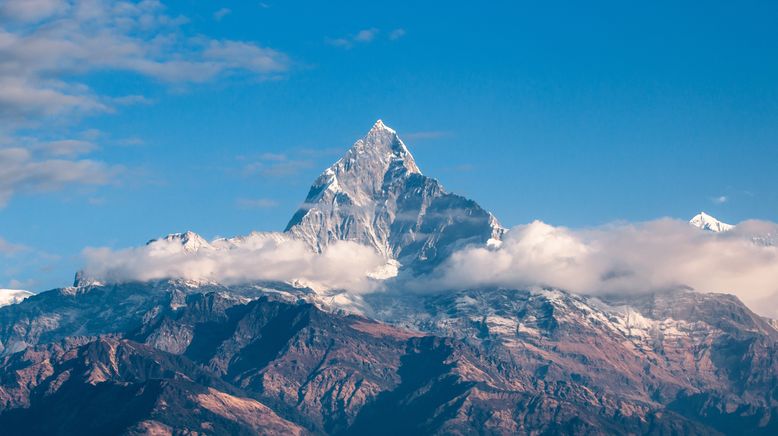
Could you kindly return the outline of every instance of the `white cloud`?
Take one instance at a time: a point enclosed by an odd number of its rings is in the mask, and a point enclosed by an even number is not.
[[[65,186],[81,184],[97,185],[107,183],[118,168],[96,160],[75,158],[97,148],[92,138],[45,140],[49,126],[61,127],[86,115],[113,112],[118,107],[135,104],[151,104],[150,100],[141,95],[104,96],[89,86],[87,76],[99,72],[124,72],[133,73],[176,87],[234,76],[257,78],[274,78],[288,70],[291,60],[284,54],[254,42],[214,39],[188,31],[185,17],[169,15],[160,0],[0,0],[0,140],[0,165],[0,205],[5,205],[10,197],[19,192],[61,189]],[[17,136],[22,129],[40,139]]]
[[[56,13],[64,10],[68,7],[68,3],[63,0],[5,0],[0,6],[0,17],[6,17],[17,21],[26,22],[34,22],[50,16]]]
[[[715,197],[711,199],[713,203],[721,205],[722,204],[726,203],[729,199],[727,196],[722,195],[722,196]]]
[[[88,159],[77,159],[43,158],[25,148],[16,147],[0,148],[0,207],[5,206],[11,197],[18,192],[30,192],[55,191],[69,185],[103,185],[109,183],[121,168],[113,167],[101,162]]]
[[[312,253],[302,242],[290,239],[282,234],[253,234],[240,246],[218,249],[207,248],[192,252],[182,251],[180,242],[162,239],[152,242],[146,246],[115,251],[107,248],[89,248],[84,251],[86,262],[85,273],[87,277],[109,282],[143,281],[173,278],[202,281],[214,281],[225,284],[234,284],[258,281],[277,281],[292,282],[296,281],[314,286],[318,289],[341,289],[359,292],[371,289],[376,285],[367,276],[368,272],[374,271],[383,265],[385,261],[372,249],[349,241],[332,244],[321,254]]]
[[[3,77],[0,72],[0,120],[23,121],[29,122],[30,118],[45,117],[75,113],[83,114],[88,113],[105,112],[110,109],[96,97],[88,92],[83,92],[79,87],[69,86],[63,83],[46,80],[31,80],[14,77]],[[0,58],[2,55],[2,49],[0,49]]]
[[[30,116],[48,116],[72,113],[79,114],[110,110],[111,103],[123,103],[96,94],[78,78],[82,75],[97,71],[123,71],[135,73],[179,86],[188,83],[200,83],[222,76],[241,73],[261,77],[283,73],[291,63],[286,55],[253,42],[210,39],[200,35],[187,35],[186,18],[167,15],[164,5],[156,0],[126,1],[96,0],[6,0],[0,8],[4,23],[0,30],[0,120],[28,121]]]
[[[470,247],[457,252],[429,277],[410,285],[415,288],[450,289],[487,286],[519,288],[546,286],[587,294],[626,293],[640,293],[687,286],[700,291],[732,293],[761,315],[778,317],[778,247],[773,245],[778,224],[756,221],[741,223],[734,231],[719,234],[701,231],[681,221],[665,219],[638,224],[621,224],[586,230],[573,230],[563,227],[555,227],[538,221],[511,229],[500,248]],[[758,243],[764,240],[766,234],[770,243]]]
[[[662,219],[638,224],[619,224],[584,230],[555,227],[538,221],[511,229],[500,247],[469,247],[454,253],[450,259],[428,275],[389,284],[395,290],[442,292],[467,288],[501,287],[516,288],[553,287],[587,295],[634,294],[688,287],[705,292],[722,292],[736,295],[753,310],[764,316],[778,317],[778,224],[764,221],[741,222],[733,231],[722,233],[704,232],[678,220]],[[85,250],[87,276],[109,282],[136,281],[177,278],[233,284],[264,280],[308,283],[319,289],[344,289],[355,293],[372,292],[380,289],[377,282],[367,277],[385,265],[385,261],[371,248],[347,241],[336,242],[321,255],[312,252],[301,242],[280,233],[257,233],[242,239],[240,244],[214,241],[212,246],[191,253],[183,250],[180,242],[161,239],[143,247],[120,250],[93,248]]]

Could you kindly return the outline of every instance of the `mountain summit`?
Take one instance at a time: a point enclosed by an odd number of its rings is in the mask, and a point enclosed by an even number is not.
[[[483,244],[492,239],[499,239],[504,231],[492,214],[482,208],[472,200],[447,192],[437,180],[423,175],[410,152],[394,130],[378,120],[364,137],[356,141],[344,156],[323,172],[313,183],[303,204],[288,223],[285,231],[303,241],[319,253],[335,240],[349,240],[373,247],[389,260],[395,260],[417,272],[426,271],[444,259],[456,248],[473,243]]]
[[[700,212],[689,221],[690,224],[703,230],[715,232],[723,232],[728,231],[734,228],[734,225],[728,224],[720,221],[704,212]]]

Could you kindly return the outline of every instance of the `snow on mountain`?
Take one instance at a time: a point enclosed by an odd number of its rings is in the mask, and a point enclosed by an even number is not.
[[[162,238],[152,240],[147,243],[148,246],[163,246],[167,249],[173,249],[182,251],[186,253],[193,253],[203,249],[212,249],[214,248],[208,241],[198,234],[191,231],[187,231],[182,233],[176,233],[170,234]]]
[[[495,217],[472,200],[446,192],[439,182],[422,174],[410,152],[395,131],[378,120],[366,136],[356,141],[343,157],[321,174],[314,182],[303,204],[287,225],[286,232],[308,244],[314,250],[320,252],[335,240],[349,240],[373,247],[387,259],[393,259],[417,272],[428,270],[443,260],[455,249],[471,243],[484,244],[491,240],[499,240],[504,232]]]
[[[722,222],[704,212],[700,212],[689,221],[689,223],[703,230],[715,232],[725,232],[733,229],[736,226]]]
[[[18,303],[34,294],[28,291],[23,290],[7,289],[0,289],[0,307]]]

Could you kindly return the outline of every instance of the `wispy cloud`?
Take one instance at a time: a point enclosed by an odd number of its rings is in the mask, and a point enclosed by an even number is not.
[[[719,196],[711,198],[711,201],[715,204],[716,204],[720,205],[725,203],[728,202],[729,198],[728,196],[722,195],[720,196]]]
[[[402,28],[398,28],[393,30],[389,33],[389,39],[393,41],[401,38],[405,36],[406,34],[406,30]]]
[[[416,132],[402,133],[402,139],[413,140],[417,140],[438,139],[452,136],[452,132],[446,131],[420,131]]]
[[[5,256],[12,255],[16,253],[28,250],[28,247],[20,244],[16,244],[9,242],[0,236],[0,254]]]
[[[366,28],[368,29],[363,29],[353,34],[342,37],[325,39],[325,42],[330,45],[337,47],[349,49],[357,45],[371,43],[376,39],[380,32],[379,28]]]
[[[251,199],[241,198],[235,201],[238,207],[246,209],[264,209],[273,208],[278,206],[278,202],[276,200],[265,198]]]
[[[222,8],[214,12],[213,16],[216,21],[220,21],[226,16],[230,14],[231,14],[232,10],[228,8]]]
[[[88,85],[88,75],[98,72],[122,72],[135,74],[177,89],[195,84],[232,77],[275,78],[289,70],[291,63],[286,54],[255,42],[212,38],[189,31],[186,17],[170,14],[160,0],[5,0],[0,3],[0,137],[0,205],[4,205],[16,193],[61,189],[73,185],[99,185],[109,183],[120,167],[84,156],[97,149],[96,138],[61,133],[85,116],[113,112],[124,106],[154,103],[144,95],[105,95]],[[215,14],[216,19],[229,13],[226,7]],[[291,171],[280,166],[268,172]]]
[[[294,158],[282,153],[264,153],[254,158],[250,159],[249,163],[245,164],[244,169],[244,173],[248,175],[258,175],[272,177],[284,177],[298,175],[301,171],[314,167],[314,161],[307,159]]]
[[[110,183],[122,168],[118,166],[112,166],[101,162],[88,159],[58,158],[51,158],[43,157],[25,148],[14,147],[0,148],[0,207],[5,206],[12,196],[20,192],[36,192],[55,191],[71,185],[104,185]]]
[[[353,40],[357,42],[370,42],[374,40],[376,36],[379,32],[379,30],[375,28],[369,28],[371,29],[366,29],[359,31],[355,36],[354,34]]]

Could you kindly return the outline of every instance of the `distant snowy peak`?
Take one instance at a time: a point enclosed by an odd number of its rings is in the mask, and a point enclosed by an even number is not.
[[[198,234],[191,231],[185,231],[187,232],[169,234],[162,238],[149,241],[147,245],[159,244],[161,241],[170,247],[171,244],[180,245],[180,249],[184,252],[189,253],[193,253],[203,249],[211,249],[213,248],[208,241]]]
[[[254,231],[247,235],[228,238],[217,238],[209,241],[200,235],[191,231],[180,233],[175,233],[169,234],[161,238],[151,240],[146,245],[153,249],[156,249],[170,253],[179,252],[186,254],[193,254],[204,250],[213,251],[236,249],[245,249],[252,250],[260,248],[268,244],[280,244],[290,240],[290,235],[277,232],[260,232]]]
[[[0,307],[18,303],[34,294],[28,291],[23,290],[7,289],[0,289]]]
[[[715,232],[725,232],[733,229],[736,226],[722,222],[704,212],[700,212],[700,213],[692,218],[689,222],[694,226],[704,230]]]
[[[442,260],[456,248],[471,243],[485,244],[491,239],[499,240],[504,231],[495,218],[473,201],[454,194],[447,193],[439,182],[422,174],[409,150],[395,131],[378,120],[364,137],[356,141],[341,159],[328,168],[314,181],[304,202],[289,222],[285,231],[319,253],[336,240],[348,240],[373,247],[387,259],[396,259],[403,265],[432,265]]]

